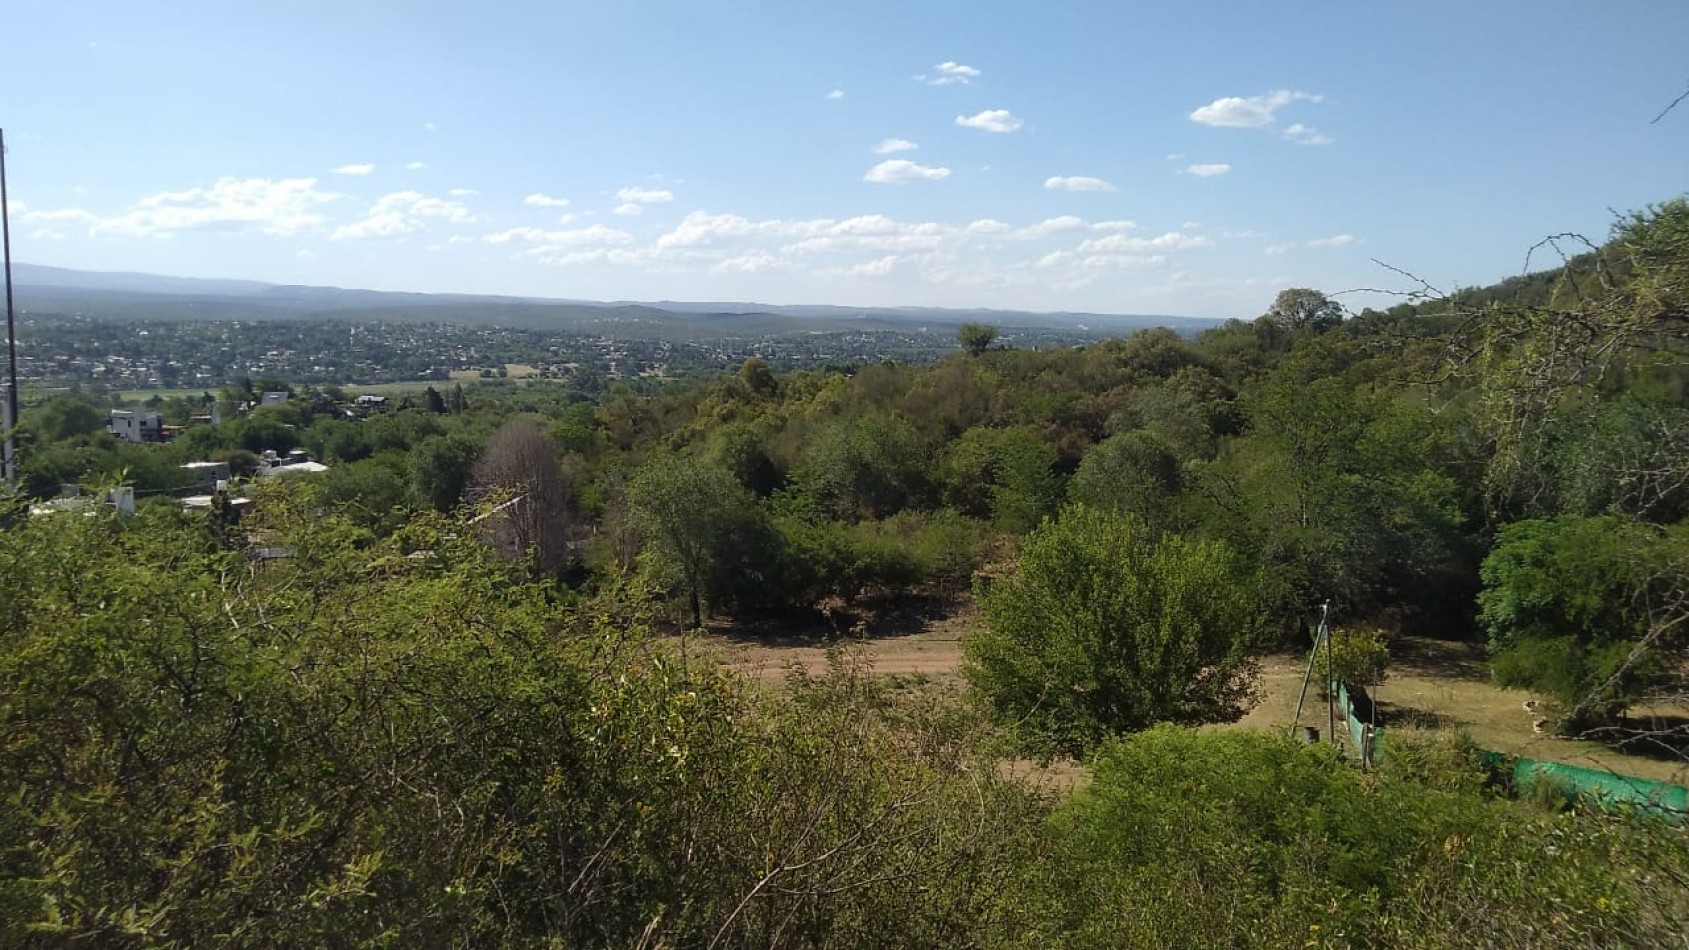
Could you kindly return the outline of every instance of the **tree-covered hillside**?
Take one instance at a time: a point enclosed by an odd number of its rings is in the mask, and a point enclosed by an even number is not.
[[[1680,825],[1509,798],[1456,735],[1404,736],[1379,773],[1273,735],[1193,731],[1248,709],[1262,651],[1305,645],[1307,620],[1323,603],[1343,624],[1485,642],[1496,680],[1542,697],[1550,728],[1668,757],[1689,748],[1683,722],[1626,715],[1689,697],[1689,203],[1680,198],[1623,219],[1601,251],[1555,275],[1393,310],[1349,315],[1318,289],[1286,289],[1254,321],[1234,320],[1188,339],[1163,329],[1057,350],[1017,348],[974,326],[942,361],[780,373],[759,358],[697,383],[588,393],[508,382],[437,391],[352,417],[336,393],[301,387],[283,404],[236,412],[156,445],[117,444],[85,398],[65,393],[27,411],[19,437],[31,492],[129,482],[143,495],[138,515],[28,515],[21,501],[0,513],[0,729],[0,933],[11,946],[103,945],[1174,946],[1674,946],[1689,926],[1689,844]],[[747,631],[915,594],[976,599],[985,625],[966,640],[968,689],[953,696],[903,690],[840,650],[833,671],[763,691],[662,633],[711,625]],[[297,445],[330,466],[324,473],[259,479],[247,505],[181,512],[182,462],[226,459],[237,472]],[[1067,796],[1010,777],[1004,756],[1078,758],[1088,782]]]

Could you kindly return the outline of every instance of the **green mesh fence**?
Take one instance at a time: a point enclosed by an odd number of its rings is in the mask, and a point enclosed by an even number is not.
[[[1489,750],[1480,750],[1480,758],[1494,774],[1508,780],[1516,793],[1544,782],[1569,795],[1589,800],[1606,809],[1631,808],[1657,814],[1675,822],[1689,821],[1689,787],[1606,771],[1554,762],[1541,761]],[[1370,709],[1371,701],[1360,688],[1353,690],[1346,683],[1337,682],[1334,689],[1350,735],[1351,749],[1368,767],[1377,760],[1383,749],[1383,729],[1363,721],[1357,710],[1356,696],[1362,698]]]

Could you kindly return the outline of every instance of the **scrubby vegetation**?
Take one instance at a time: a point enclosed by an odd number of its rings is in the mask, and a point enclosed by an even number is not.
[[[587,395],[537,387],[472,387],[349,419],[330,393],[307,391],[158,445],[118,445],[76,393],[28,409],[20,437],[31,491],[126,478],[144,497],[133,519],[100,510],[30,518],[21,500],[0,513],[0,943],[22,946],[324,945],[1670,946],[1689,928],[1689,839],[1669,824],[1510,800],[1448,739],[1405,740],[1380,774],[1272,736],[1190,731],[1247,706],[1253,651],[1301,644],[1309,609],[1326,602],[1343,627],[1488,637],[1498,678],[1553,698],[1564,730],[1623,730],[1627,708],[1684,696],[1689,577],[1683,518],[1689,458],[1689,204],[1679,199],[1621,221],[1607,247],[1515,298],[1504,288],[1347,317],[1317,290],[1288,291],[1256,322],[1233,321],[1189,339],[1161,330],[1059,351],[1002,348],[981,329],[939,364],[777,374],[756,363],[701,383]],[[972,587],[987,626],[968,642],[972,691],[948,698],[891,689],[841,651],[832,673],[761,691],[662,634],[730,619],[793,616],[917,592],[957,596]],[[327,473],[263,480],[246,515],[179,511],[180,462],[209,457],[247,468],[261,451],[298,446],[330,464]],[[1069,797],[1008,778],[997,757],[1005,749],[1080,756],[1089,780]],[[1338,667],[1381,672],[1376,642],[1352,637]],[[1649,725],[1655,748],[1675,749],[1682,729]]]

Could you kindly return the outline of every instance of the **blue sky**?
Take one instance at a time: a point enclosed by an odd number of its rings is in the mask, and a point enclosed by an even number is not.
[[[1447,289],[1518,274],[1538,239],[1569,230],[1602,239],[1614,216],[1689,190],[1689,105],[1649,124],[1689,83],[1689,4],[1681,0],[1217,3],[765,2],[465,3],[405,2],[135,3],[20,0],[4,13],[0,122],[8,137],[15,260],[59,266],[376,288],[578,297],[1020,308],[1254,317],[1285,287],[1413,289],[1374,258]],[[1359,293],[1343,298],[1354,308],[1385,299]]]

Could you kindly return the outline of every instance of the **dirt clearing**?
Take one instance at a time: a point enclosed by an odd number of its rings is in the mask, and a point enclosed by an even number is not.
[[[1596,743],[1561,739],[1538,733],[1533,726],[1542,714],[1524,704],[1534,698],[1526,692],[1499,689],[1490,682],[1481,645],[1416,637],[1398,637],[1391,641],[1392,663],[1387,680],[1375,692],[1384,726],[1462,727],[1484,748],[1546,761],[1556,761],[1669,782],[1689,783],[1689,762],[1623,754]],[[705,636],[689,641],[689,649],[702,650],[758,682],[777,683],[795,666],[817,675],[826,669],[828,648],[843,644],[859,644],[874,674],[907,677],[941,688],[961,687],[962,641],[982,620],[970,597],[908,601],[854,612],[837,611],[798,622],[718,626]],[[1219,727],[1290,731],[1306,662],[1305,654],[1273,654],[1261,658],[1260,703],[1238,722]],[[1311,686],[1299,723],[1327,729],[1326,703]],[[1662,715],[1689,716],[1689,708],[1651,711]]]

